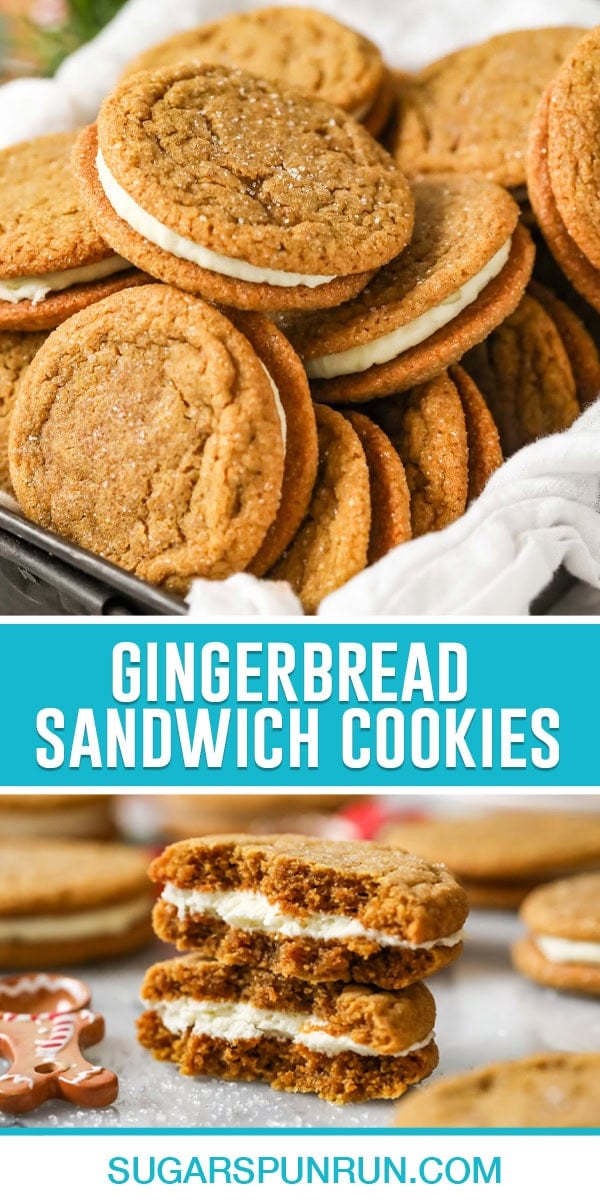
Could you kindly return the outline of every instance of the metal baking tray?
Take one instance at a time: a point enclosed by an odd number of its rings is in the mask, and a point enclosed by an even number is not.
[[[187,606],[182,598],[146,583],[130,573],[31,522],[21,515],[0,507],[0,616],[66,616],[82,615],[105,616],[181,616],[187,614]]]
[[[33,523],[24,517],[0,506],[0,616],[75,616],[80,615],[107,616],[185,616],[188,610],[184,600],[178,596],[149,584],[98,556]],[[533,602],[530,608],[531,615],[543,615],[568,589],[572,582],[567,572],[560,568],[550,584]]]

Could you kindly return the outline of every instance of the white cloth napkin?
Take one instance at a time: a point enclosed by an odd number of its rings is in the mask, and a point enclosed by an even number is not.
[[[331,595],[321,604],[318,615],[335,620],[360,616],[524,615],[560,565],[589,587],[600,590],[600,399],[565,433],[538,441],[512,458],[494,476],[480,498],[453,526],[400,547]],[[171,33],[236,10],[255,8],[252,2],[209,0],[130,0],[111,24],[93,41],[65,60],[54,80],[17,80],[0,87],[0,147],[44,132],[71,128],[93,119],[102,98],[118,78],[125,63],[140,50]],[[505,0],[501,6],[482,5],[480,0],[382,0],[374,7],[370,0],[308,1],[367,33],[384,48],[388,62],[412,69],[458,46],[512,28],[532,28],[549,23],[591,26],[600,22],[600,0],[555,0],[550,9],[545,0]],[[300,614],[300,604],[289,588],[240,575],[225,582],[196,581],[189,594],[190,615],[205,619],[253,615],[278,618]],[[600,611],[595,593],[576,588],[575,609],[562,601],[562,612]]]

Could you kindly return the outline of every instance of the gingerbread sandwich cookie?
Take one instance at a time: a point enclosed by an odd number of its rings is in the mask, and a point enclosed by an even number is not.
[[[114,252],[96,231],[80,199],[69,163],[76,133],[49,134],[0,151],[0,330],[50,330],[68,317],[107,295],[143,280],[129,261]]]
[[[542,94],[584,32],[581,28],[565,26],[511,31],[456,51],[432,63],[413,76],[398,81],[400,96],[393,140],[393,152],[408,175],[453,171],[476,176],[517,190],[525,185],[525,160],[529,127]]]
[[[571,307],[555,294],[551,289],[532,279],[527,290],[544,308],[556,327],[568,356],[575,384],[577,399],[580,408],[584,409],[597,398],[600,391],[600,355],[595,342],[584,323]]]
[[[404,1128],[416,1127],[553,1128],[596,1127],[600,1111],[600,1054],[546,1053],[518,1060],[495,1063],[464,1074],[438,1080],[408,1097],[398,1106],[396,1124]]]
[[[93,960],[133,951],[147,942],[151,936],[150,914],[152,899],[146,876],[147,857],[142,851],[133,847],[73,839],[6,839],[0,842],[0,969],[41,968]]]
[[[285,453],[285,419],[275,382],[249,342],[224,315],[194,296],[158,284],[122,291],[67,321],[47,339],[21,386],[13,414],[10,438],[10,472],[15,493],[27,517],[146,579],[185,592],[192,577],[223,578],[246,567],[256,555],[276,517],[280,502]]]
[[[571,425],[580,413],[574,376],[566,349],[554,322],[549,314],[533,295],[525,295],[516,310],[480,344],[466,354],[463,364],[485,398],[499,430],[503,453],[508,456],[539,437],[562,431]]]
[[[158,1058],[174,1061],[184,1075],[210,1075],[232,1080],[266,1081],[277,1090],[317,1094],[320,1098],[336,1104],[399,1097],[413,1084],[430,1075],[437,1064],[438,1054],[434,1039],[435,1003],[422,982],[397,993],[339,982],[317,983],[286,977],[252,965],[228,966],[191,954],[154,965],[146,974],[141,995],[148,1010],[138,1019],[138,1040]]]
[[[416,209],[414,234],[408,248],[379,272],[357,298],[325,313],[284,319],[285,330],[303,360],[315,399],[333,403],[364,401],[402,391],[433,378],[491,332],[517,307],[532,271],[534,247],[528,232],[518,223],[519,209],[507,192],[493,184],[462,176],[433,176],[413,184]]]
[[[401,851],[371,843],[331,842],[292,836],[253,837],[235,836],[193,839],[173,844],[150,866],[150,877],[163,888],[153,916],[157,935],[183,949],[196,949],[225,963],[261,966],[280,974],[318,982],[339,980],[373,984],[383,988],[403,988],[452,962],[460,953],[467,910],[466,895],[447,871]]]
[[[537,888],[531,892],[521,907],[520,914],[528,930],[528,935],[514,945],[512,954],[515,967],[522,973],[541,985],[600,997],[600,871],[560,880]]]
[[[8,445],[10,421],[19,385],[24,374],[47,335],[42,332],[25,333],[0,331],[0,490],[12,493],[8,460]]]
[[[340,108],[369,128],[374,135],[382,128],[391,105],[390,89],[381,53],[372,41],[326,14],[313,9],[285,6],[230,14],[219,20],[179,33],[145,50],[127,65],[124,78],[143,70],[153,71],[176,64],[192,62],[243,69],[253,75],[301,90]]]
[[[371,565],[397,546],[410,539],[412,535],[410,493],[403,463],[392,442],[380,427],[362,412],[350,410],[344,414],[359,438],[366,458],[369,474],[370,491],[371,523],[366,564]]]
[[[469,477],[468,484],[468,502],[476,499],[482,492],[492,474],[502,465],[503,457],[498,429],[483,396],[473,380],[461,366],[455,365],[448,372],[451,381],[457,389],[463,410],[467,436]]]
[[[73,160],[91,220],[112,245],[157,278],[222,304],[258,311],[330,307],[358,294],[375,270],[402,251],[413,231],[413,202],[405,178],[388,154],[357,122],[337,108],[308,95],[224,66],[187,65],[131,76],[102,103],[97,125],[81,133]]]
[[[568,874],[584,872],[600,866],[600,815],[567,811],[510,810],[459,818],[433,818],[420,822],[391,822],[381,834],[385,843],[444,864],[460,881],[466,890],[472,905],[495,908],[517,908],[528,893],[540,883]]]
[[[59,837],[108,838],[114,833],[111,798],[107,796],[44,793],[23,795],[11,794],[0,794],[0,839],[6,837]]]
[[[287,581],[299,597],[307,613],[314,613],[322,599],[345,583],[367,565],[371,525],[371,494],[367,459],[359,438],[348,420],[328,407],[316,405],[319,452],[319,462],[316,480],[308,511],[295,537],[268,575],[271,579]]]

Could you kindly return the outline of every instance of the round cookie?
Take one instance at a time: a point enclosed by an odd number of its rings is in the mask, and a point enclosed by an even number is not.
[[[548,159],[548,132],[549,114],[552,98],[552,86],[543,94],[531,127],[527,157],[527,180],[529,197],[539,226],[552,255],[568,280],[593,308],[600,312],[600,272],[588,259],[570,235],[558,209],[553,191]]]
[[[567,811],[521,810],[501,810],[481,816],[430,819],[418,822],[391,822],[380,836],[385,843],[400,847],[429,861],[442,861],[466,888],[471,904],[494,907],[517,908],[526,894],[538,884],[574,872],[585,872],[600,867],[600,815]]]
[[[450,367],[448,373],[459,394],[464,414],[467,434],[469,481],[468,486],[468,503],[477,498],[481,493],[490,477],[503,464],[503,458],[498,431],[491,413],[481,393],[471,378],[461,366]]]
[[[107,796],[87,795],[59,795],[52,793],[22,795],[0,794],[0,837],[67,837],[104,838],[111,836],[114,832],[111,810],[111,798]]]
[[[515,944],[512,953],[514,966],[521,972],[543,986],[600,996],[600,871],[560,880],[537,888],[530,893],[522,906],[520,915],[528,928],[528,936]]]
[[[307,515],[291,545],[269,574],[269,578],[288,581],[301,600],[306,613],[314,613],[322,599],[345,583],[367,565],[371,519],[371,509],[369,475],[366,457],[359,438],[348,421],[338,413],[324,406],[315,406],[319,443],[319,464],[316,483]]]
[[[376,402],[370,407],[373,417],[388,436],[403,462],[411,498],[411,524],[414,537],[443,528],[461,516],[466,509],[469,479],[467,436],[465,418],[459,392],[445,372],[437,378],[402,395]]]
[[[556,1128],[596,1127],[600,1108],[600,1054],[545,1053],[528,1058],[492,1064],[457,1076],[441,1079],[411,1094],[397,1107],[395,1124],[405,1128],[419,1127]]]
[[[499,431],[503,452],[507,457],[539,437],[558,432],[569,427],[579,414],[575,383],[569,360],[556,326],[545,310],[533,296],[525,295],[517,308],[485,341],[468,352],[464,359],[464,367],[474,380],[490,408]]]
[[[568,356],[574,378],[579,406],[582,410],[595,400],[600,392],[600,356],[596,344],[579,316],[565,303],[548,288],[532,278],[528,291],[544,308],[556,326]]]
[[[228,314],[231,320],[250,342],[275,384],[284,413],[286,430],[285,447],[285,463],[280,504],[274,520],[258,552],[246,569],[257,576],[263,576],[283,553],[295,535],[307,511],[315,484],[318,462],[318,441],[315,415],[307,379],[301,362],[288,341],[277,327],[261,315],[232,310]]]
[[[73,162],[91,218],[110,243],[156,277],[220,303],[256,311],[330,307],[358,294],[372,273],[402,250],[413,232],[413,202],[406,180],[385,150],[364,129],[344,112],[308,95],[221,66],[187,65],[134,76],[104,100],[96,125],[83,132],[77,144]]]
[[[290,6],[268,8],[228,15],[220,20],[175,35],[141,53],[127,65],[124,78],[141,71],[152,70],[192,61],[241,69],[261,78],[285,83],[290,88],[301,89],[344,110],[361,122],[368,117],[385,82],[385,69],[380,51],[371,41],[321,11]]]
[[[580,28],[566,26],[508,32],[459,50],[434,62],[411,78],[400,82],[400,103],[393,140],[393,151],[405,171],[411,175],[444,171],[462,172],[493,181],[506,187],[517,188],[525,183],[525,155],[528,131],[540,97],[583,32]]]
[[[45,340],[46,333],[13,333],[0,331],[0,490],[12,492],[8,462],[8,442],[10,421],[18,388],[22,377],[37,351]]]
[[[403,464],[398,453],[383,430],[361,412],[351,411],[344,414],[359,438],[366,457],[369,472],[371,507],[371,524],[367,562],[371,565],[397,546],[411,538],[410,494]]]
[[[491,184],[460,176],[429,177],[413,185],[416,209],[413,239],[404,252],[376,274],[358,297],[329,312],[282,319],[287,334],[305,363],[315,399],[332,403],[367,400],[401,391],[435,377],[494,329],[517,306],[532,272],[534,250],[529,234],[518,223],[518,208],[507,192]]]
[[[278,511],[284,467],[282,426],[273,385],[251,345],[223,314],[196,297],[159,284],[123,291],[68,320],[48,338],[22,384],[13,414],[9,448],[11,479],[19,502],[28,517],[148,580],[184,592],[193,577],[223,578],[244,568],[258,551]]]
[[[128,846],[73,839],[8,839],[0,843],[0,969],[41,968],[93,960],[131,951],[150,941],[152,896],[146,874],[148,858],[142,850]]]
[[[70,157],[76,133],[58,133],[20,143],[0,151],[0,329],[28,331],[53,328],[66,318],[106,295],[145,280],[128,262],[116,255],[97,233],[80,199],[70,165]]]

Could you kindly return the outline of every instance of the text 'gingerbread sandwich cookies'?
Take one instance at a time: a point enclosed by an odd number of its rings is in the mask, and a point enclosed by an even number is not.
[[[303,93],[224,67],[189,64],[136,75],[124,81],[102,104],[97,124],[80,135],[72,161],[92,223],[111,245],[155,277],[216,302],[256,311],[330,307],[358,294],[373,273],[405,248],[413,229],[413,202],[406,180],[387,152],[358,123],[339,109]]]

